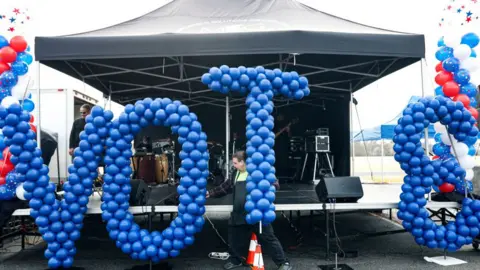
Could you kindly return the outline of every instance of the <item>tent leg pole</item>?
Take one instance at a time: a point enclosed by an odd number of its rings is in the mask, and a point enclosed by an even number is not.
[[[226,116],[226,129],[225,154],[225,164],[226,166],[225,171],[226,169],[225,174],[226,174],[225,179],[228,180],[230,176],[229,174],[230,162],[229,157],[230,155],[229,150],[230,130],[230,109],[229,98],[227,95],[226,100],[226,104],[225,108]]]
[[[351,176],[354,176],[355,174],[355,142],[353,136],[351,135],[352,136],[351,143]],[[350,123],[350,135],[353,131],[353,94],[351,91],[350,100]],[[350,83],[350,87],[351,89],[351,85]]]
[[[41,65],[39,61],[37,63],[37,109],[37,134],[37,142],[38,148],[42,149],[41,148],[41,102],[41,93],[40,74],[40,69]]]
[[[111,96],[112,94],[111,85],[109,85],[109,89],[108,104],[108,110],[112,111],[110,110],[112,109],[111,107],[112,103]]]
[[[426,59],[422,58],[420,62],[421,75],[422,97],[425,97],[424,80],[424,69],[423,64],[425,60],[425,65],[426,63]],[[425,142],[424,145],[425,149],[425,153],[429,158],[429,141],[428,126],[425,130],[424,128],[424,138]],[[428,201],[431,201],[431,191],[428,195]]]
[[[421,72],[421,79],[422,93],[422,97],[425,97],[424,80],[424,67],[423,62],[424,64],[425,59],[422,58],[420,62]],[[424,128],[425,146],[425,153],[428,157],[429,156],[429,152],[428,135],[428,126],[425,130]]]
[[[384,180],[384,139],[381,139],[381,169],[382,179],[382,183],[386,182]]]

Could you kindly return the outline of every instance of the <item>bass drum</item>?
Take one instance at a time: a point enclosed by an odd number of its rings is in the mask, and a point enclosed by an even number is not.
[[[156,182],[160,184],[167,183],[168,181],[168,173],[169,168],[168,159],[167,155],[163,154],[161,155],[156,155],[155,158],[155,172]]]

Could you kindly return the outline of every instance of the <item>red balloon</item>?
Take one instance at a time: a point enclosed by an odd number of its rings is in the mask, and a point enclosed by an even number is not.
[[[467,95],[463,94],[460,94],[454,97],[453,98],[454,101],[458,101],[462,102],[465,108],[468,108],[470,105],[470,99]]]
[[[468,109],[472,115],[475,119],[478,119],[478,116],[479,114],[477,109],[472,107],[469,107]]]
[[[32,113],[29,121],[29,123],[33,123],[35,119],[34,120],[34,116]]]
[[[440,158],[440,157],[436,155],[434,156],[433,156],[432,160],[435,160]]]
[[[11,163],[10,158],[11,158],[11,154],[9,150],[9,147],[7,147],[3,150],[2,155],[4,162],[9,163]]]
[[[28,45],[27,42],[23,36],[14,36],[10,41],[10,47],[17,52],[23,52],[27,49]]]
[[[4,177],[0,177],[0,186],[6,184],[6,178]]]
[[[449,193],[454,191],[455,187],[455,186],[451,184],[446,182],[447,183],[443,183],[440,187],[439,185],[439,190],[443,193]]]
[[[435,69],[437,72],[444,71],[443,67],[442,62],[440,62],[436,65]]]
[[[37,133],[37,129],[36,126],[31,123],[29,123],[30,127],[31,128],[33,132]]]
[[[0,176],[4,177],[10,172],[14,169],[14,165],[11,163],[7,163],[3,160],[0,160]]]
[[[10,66],[8,64],[1,62],[0,63],[0,74],[6,71],[10,70]]]
[[[446,83],[450,81],[453,81],[453,76],[451,72],[443,71],[439,71],[435,78],[435,82],[439,85],[442,86]]]
[[[444,95],[450,97],[454,97],[458,95],[460,91],[460,87],[459,86],[456,82],[452,81],[447,81],[443,86],[443,91]]]
[[[1,48],[0,51],[0,61],[4,63],[11,63],[15,61],[17,57],[17,54],[15,50],[8,46]]]

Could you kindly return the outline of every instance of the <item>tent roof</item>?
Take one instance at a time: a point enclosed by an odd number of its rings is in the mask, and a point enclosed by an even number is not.
[[[232,66],[255,66],[260,65],[293,69],[307,76],[313,84],[324,84],[316,88],[330,91],[340,89],[355,91],[377,79],[412,63],[423,57],[425,52],[424,36],[390,31],[363,25],[316,10],[292,0],[174,0],[169,3],[141,17],[110,27],[90,32],[60,37],[37,37],[35,47],[36,59],[47,65],[83,80],[93,86],[113,95],[113,99],[120,102],[144,96],[165,95],[164,91],[193,95],[204,93],[194,91],[206,89],[198,83],[198,77],[211,66],[226,64]],[[139,91],[122,92],[131,88]],[[169,84],[168,89],[158,88]]]

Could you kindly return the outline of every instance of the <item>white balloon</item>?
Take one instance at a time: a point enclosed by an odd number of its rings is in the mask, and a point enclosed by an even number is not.
[[[11,95],[19,100],[22,100],[28,98],[29,94],[28,88],[30,81],[30,76],[26,75],[22,76],[18,76],[18,80],[17,84],[13,87],[11,91]]]
[[[461,61],[462,61],[469,58],[471,54],[471,49],[468,45],[462,44],[460,44],[454,48],[453,54],[454,56],[455,57]]]
[[[445,35],[444,37],[444,41],[445,45],[449,47],[454,48],[459,45],[460,45],[461,41],[461,35],[456,32],[457,31],[452,31],[452,32]]]
[[[441,136],[440,134],[440,138],[444,144],[449,145],[453,145],[450,142],[450,138],[448,138],[448,134],[444,132],[444,134],[443,132]]]
[[[474,172],[473,169],[468,169],[467,171],[466,169],[466,174],[465,179],[469,181],[471,181],[472,180],[474,176]]]
[[[25,191],[23,187],[23,183],[20,183],[16,188],[16,196],[21,200],[26,200],[24,196],[25,195]]]
[[[1,105],[6,108],[10,107],[13,104],[19,104],[19,100],[17,98],[10,96],[5,97],[1,102],[0,105]]]
[[[465,156],[459,157],[458,156],[458,160],[460,164],[460,166],[466,170],[471,169],[475,166],[475,161],[473,157],[468,155]]]
[[[468,155],[469,148],[466,144],[461,142],[458,142],[453,144],[450,150],[451,154],[455,155],[455,153],[458,158]]]
[[[480,66],[477,58],[469,57],[460,62],[460,68],[468,70],[470,72],[475,72]]]
[[[438,133],[443,133],[447,132],[447,130],[445,126],[439,122],[438,122],[434,124],[434,130]]]

